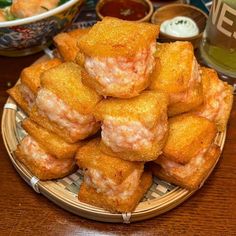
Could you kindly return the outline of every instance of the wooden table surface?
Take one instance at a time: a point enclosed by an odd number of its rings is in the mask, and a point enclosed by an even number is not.
[[[130,224],[131,225],[103,223],[93,221],[82,218],[65,211],[52,203],[43,196],[34,192],[20,177],[13,167],[11,163],[3,143],[2,138],[0,138],[0,235],[71,235],[226,235],[236,235],[236,104],[234,104],[229,123],[225,146],[222,156],[215,169],[203,187],[185,202],[176,208],[164,214],[149,220]],[[42,55],[40,53],[33,56],[18,58],[10,58],[0,57],[0,115],[2,116],[3,107],[7,98],[6,89],[13,85],[19,76],[21,70]]]

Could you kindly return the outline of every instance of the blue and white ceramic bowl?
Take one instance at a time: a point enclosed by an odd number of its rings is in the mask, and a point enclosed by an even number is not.
[[[71,24],[73,20],[77,15],[80,11],[84,0],[71,0],[66,3],[53,9],[41,14],[26,18],[10,21],[0,22],[0,55],[9,56],[22,56],[32,54],[42,50],[48,46],[52,42],[52,38]]]

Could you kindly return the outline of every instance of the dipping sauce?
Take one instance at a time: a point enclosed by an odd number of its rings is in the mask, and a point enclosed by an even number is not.
[[[199,29],[197,25],[191,18],[182,16],[177,16],[179,17],[174,17],[173,19],[167,20],[162,23],[160,28],[161,32],[165,33],[172,36],[178,37],[182,37],[184,38],[189,37],[193,37],[199,34]]]
[[[150,10],[148,5],[143,2],[136,0],[138,1],[132,0],[114,0],[112,1],[108,1],[101,7],[100,12],[102,16],[109,16],[119,18],[125,20],[135,21],[139,20],[143,18],[148,14],[149,10]]]

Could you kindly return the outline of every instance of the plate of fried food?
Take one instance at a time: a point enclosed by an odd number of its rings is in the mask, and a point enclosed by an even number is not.
[[[130,22],[110,17],[106,17],[89,29],[77,29],[67,33],[62,33],[53,38],[57,48],[53,59],[45,56],[29,67],[23,69],[19,80],[15,86],[8,90],[10,97],[5,105],[2,121],[2,133],[4,142],[12,162],[18,172],[37,192],[42,194],[61,207],[80,216],[99,221],[127,223],[151,218],[169,210],[180,204],[201,187],[216,165],[224,145],[227,124],[233,102],[232,87],[219,79],[215,71],[208,68],[200,67],[194,55],[193,47],[190,42],[156,43],[160,26],[147,23]]]

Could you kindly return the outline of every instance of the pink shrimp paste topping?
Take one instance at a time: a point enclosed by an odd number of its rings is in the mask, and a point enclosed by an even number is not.
[[[115,152],[120,152],[126,150],[132,150],[137,151],[144,148],[150,148],[155,141],[160,141],[163,139],[168,128],[167,121],[167,117],[165,113],[160,119],[159,123],[155,127],[151,129],[146,128],[142,123],[136,120],[132,121],[126,118],[121,118],[109,116],[105,117],[102,126],[102,134],[101,132],[103,142],[108,146]]]
[[[68,167],[69,167],[73,164],[73,160],[69,159],[60,160],[45,152],[34,139],[30,136],[26,136],[22,141],[20,145],[20,148],[23,153],[29,158],[27,159],[32,159],[38,166],[42,166],[48,170],[58,170],[63,172],[63,170],[67,171]]]
[[[35,102],[35,98],[36,98],[34,94],[30,88],[26,85],[24,84],[20,84],[19,87],[21,93],[23,97],[26,101],[28,104],[30,108],[32,108]]]
[[[97,79],[100,84],[105,87],[108,91],[113,89],[114,84],[119,85],[122,90],[122,86],[133,87],[134,85],[143,83],[147,78],[153,70],[155,63],[154,53],[156,52],[156,42],[152,42],[149,48],[143,49],[136,54],[133,58],[120,57],[116,58],[109,57],[105,58],[97,57],[94,58],[90,57],[85,57],[85,68],[90,76]]]
[[[66,129],[70,134],[72,137],[76,137],[80,135],[86,134],[92,132],[96,123],[94,116],[92,114],[86,115],[81,114],[77,111],[71,108],[63,101],[54,94],[48,90],[43,88],[39,90],[36,100],[36,104],[41,114],[47,117],[52,121],[56,123],[59,126]]]
[[[139,171],[136,170],[131,173],[121,184],[117,185],[112,179],[106,178],[104,176],[101,171],[94,169],[87,169],[84,173],[84,180],[87,185],[91,187],[95,188],[98,193],[102,193],[106,194],[110,198],[116,199],[117,198],[126,199],[132,195],[137,188],[139,184],[140,175]]]

